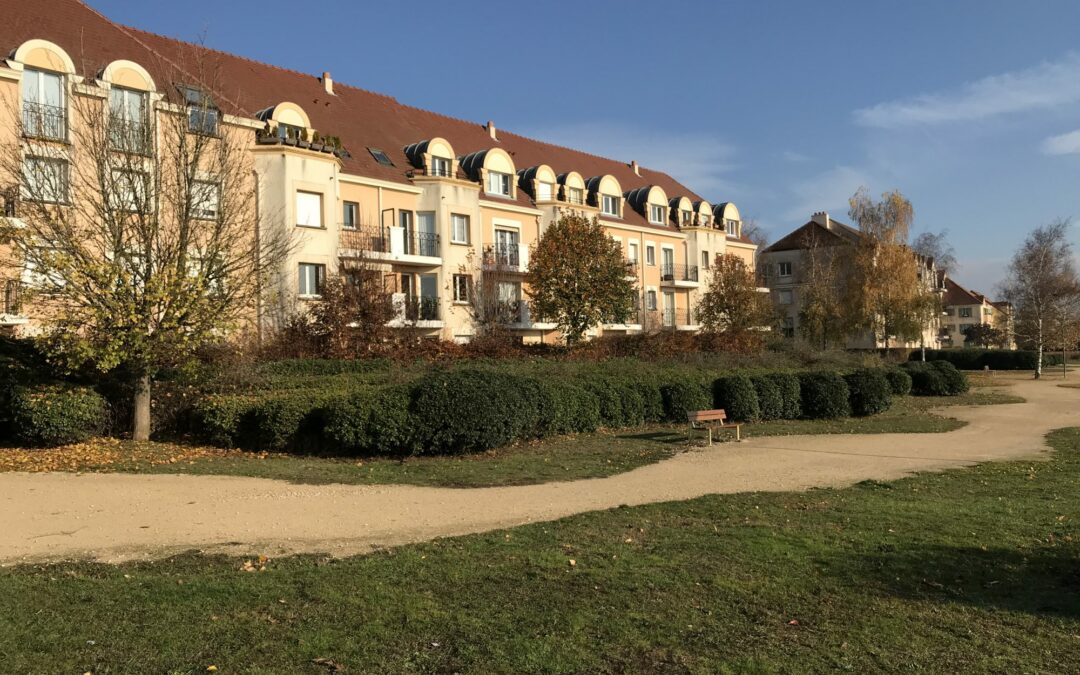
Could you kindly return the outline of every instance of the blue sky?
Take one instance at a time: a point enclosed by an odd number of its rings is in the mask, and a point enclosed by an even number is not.
[[[1080,4],[1074,0],[836,1],[655,2],[617,1],[526,3],[387,1],[281,2],[277,0],[190,0],[180,3],[89,0],[113,20],[313,74],[331,70],[335,80],[393,95],[404,102],[518,132],[671,172],[712,201],[730,201],[778,237],[822,210],[846,220],[847,198],[862,184],[876,194],[897,187],[913,201],[917,231],[948,229],[962,265],[955,278],[970,287],[990,292],[1028,229],[1058,217],[1080,216]]]

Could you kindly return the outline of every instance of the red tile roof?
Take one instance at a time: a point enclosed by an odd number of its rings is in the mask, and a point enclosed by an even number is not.
[[[945,305],[978,305],[984,302],[990,302],[986,297],[980,293],[966,289],[958,284],[950,278],[945,279],[946,289],[943,301]]]
[[[27,39],[40,38],[52,41],[68,51],[81,74],[92,77],[113,60],[126,59],[139,63],[155,77],[159,91],[173,84],[171,74],[194,62],[213,71],[215,99],[224,112],[248,117],[284,101],[295,102],[307,112],[315,129],[340,138],[352,157],[343,160],[346,172],[408,185],[406,171],[412,167],[404,153],[405,146],[438,136],[449,140],[458,156],[498,146],[510,153],[518,170],[548,163],[558,174],[575,170],[586,178],[611,173],[626,192],[643,185],[658,185],[671,197],[686,196],[694,202],[703,198],[665,173],[640,167],[640,177],[625,163],[498,130],[498,142],[491,139],[485,126],[413,107],[388,96],[335,82],[335,95],[327,94],[319,78],[117,24],[78,0],[0,0],[0,48],[11,52]],[[675,228],[651,225],[645,216],[626,208],[625,222],[663,230]],[[370,147],[382,148],[392,160],[394,167],[380,165],[366,149]],[[529,196],[519,189],[517,201],[522,205],[532,205]]]

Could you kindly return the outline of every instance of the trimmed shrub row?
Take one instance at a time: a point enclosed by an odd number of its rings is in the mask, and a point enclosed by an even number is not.
[[[910,376],[912,381],[911,393],[920,396],[952,396],[964,393],[970,388],[966,375],[958,370],[951,362],[939,360],[924,362],[907,362],[901,366]]]
[[[926,350],[926,362],[945,361],[962,370],[983,370],[986,366],[993,370],[1034,370],[1037,362],[1037,352],[1029,350],[997,350],[964,348],[948,350]],[[1044,366],[1061,365],[1061,356],[1044,352],[1043,359]],[[910,356],[911,362],[921,362],[920,351],[913,351]]]
[[[602,427],[622,428],[663,421],[684,423],[688,411],[723,407],[732,420],[748,422],[781,419],[829,419],[855,415],[873,415],[888,409],[893,395],[902,395],[912,387],[912,379],[925,376],[937,383],[941,396],[967,385],[962,375],[946,363],[938,365],[905,364],[904,369],[860,369],[844,375],[830,371],[728,375],[715,380],[687,378],[665,382],[650,376],[598,376],[582,381],[478,369],[440,371],[427,374],[409,384],[364,388],[343,392],[296,390],[268,395],[218,395],[205,397],[194,408],[193,431],[210,443],[255,449],[325,451],[354,455],[448,454],[488,450],[524,440],[573,433],[590,433]]]
[[[92,388],[80,386],[58,384],[56,385],[20,386],[12,388],[7,401],[9,425],[18,441],[33,446],[55,446],[80,442],[103,432],[108,425],[109,409],[105,399]]]

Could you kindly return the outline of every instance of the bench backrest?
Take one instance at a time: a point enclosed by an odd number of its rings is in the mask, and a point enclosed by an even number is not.
[[[717,421],[722,422],[726,420],[726,414],[724,409],[716,409],[714,410],[710,410],[692,411],[688,412],[688,421],[691,422]]]

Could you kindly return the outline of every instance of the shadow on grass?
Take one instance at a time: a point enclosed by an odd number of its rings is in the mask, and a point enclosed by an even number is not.
[[[961,603],[981,608],[1014,611],[1073,620],[1080,619],[1080,548],[1072,543],[1026,551],[996,548],[986,550],[974,547],[922,546],[892,550],[890,544],[883,544],[877,552],[856,556],[848,556],[830,565],[834,573],[846,577],[866,590],[906,600]]]
[[[671,445],[685,445],[688,443],[686,432],[680,432],[672,430],[660,430],[656,431],[631,434],[619,434],[615,438],[631,440],[640,440],[649,441]]]

